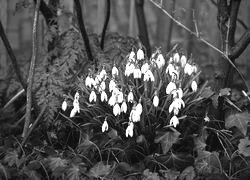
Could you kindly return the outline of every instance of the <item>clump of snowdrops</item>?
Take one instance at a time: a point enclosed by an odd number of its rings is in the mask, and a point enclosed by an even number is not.
[[[70,117],[74,117],[78,113],[80,113],[79,92],[84,91],[83,96],[87,97],[89,103],[94,105],[97,104],[104,103],[108,105],[110,109],[110,114],[116,118],[121,118],[125,119],[125,133],[126,137],[133,137],[136,125],[138,130],[143,129],[149,126],[153,129],[159,126],[167,126],[176,128],[179,124],[181,120],[185,118],[185,114],[181,112],[186,108],[186,104],[193,100],[190,95],[192,95],[196,93],[198,89],[197,83],[199,74],[197,66],[191,59],[188,59],[186,55],[175,52],[166,58],[164,56],[160,49],[156,49],[150,58],[147,58],[143,50],[142,45],[138,48],[133,47],[132,51],[128,54],[122,63],[114,61],[112,65],[102,65],[97,72],[94,70],[90,70],[88,75],[84,79],[84,89],[83,87],[75,93],[73,101],[73,107],[71,110]],[[110,126],[106,116],[102,121],[102,132],[108,131]],[[67,102],[65,98],[62,104],[62,108],[65,112],[67,108]]]

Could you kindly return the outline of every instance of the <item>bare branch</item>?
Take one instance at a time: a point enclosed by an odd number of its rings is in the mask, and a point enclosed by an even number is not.
[[[232,48],[230,53],[229,58],[235,59],[239,57],[247,47],[250,43],[250,29],[248,29],[241,37],[234,47]]]
[[[18,79],[20,82],[23,88],[26,89],[27,85],[25,80],[23,78],[20,70],[18,65],[16,57],[12,48],[5,33],[1,20],[0,21],[0,35],[7,52],[9,56],[14,69]]]
[[[39,17],[39,9],[41,1],[42,0],[37,0],[37,2],[35,8],[33,25],[32,36],[32,54],[30,66],[28,78],[27,95],[26,115],[25,122],[24,126],[23,131],[22,137],[26,137],[26,135],[28,131],[31,119],[32,100],[32,92],[34,76],[36,59],[37,59],[37,49],[38,51],[37,42],[37,29]]]
[[[89,39],[85,28],[84,21],[82,16],[82,12],[81,5],[79,0],[74,0],[76,13],[77,14],[77,18],[78,24],[82,37],[84,41],[85,46],[87,54],[89,60],[93,62],[94,61],[92,53],[90,46]]]
[[[101,38],[101,49],[104,49],[104,43],[105,35],[107,28],[110,17],[110,0],[105,1],[107,2],[106,5],[106,14],[105,23],[104,24],[102,33]]]

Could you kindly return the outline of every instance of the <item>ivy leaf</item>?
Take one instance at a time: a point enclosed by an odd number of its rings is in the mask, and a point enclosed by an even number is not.
[[[250,156],[250,141],[247,136],[245,139],[240,139],[240,142],[238,146],[239,152],[239,153],[244,155],[245,156]]]
[[[112,169],[111,165],[106,165],[102,162],[98,162],[96,165],[89,170],[89,175],[92,177],[98,178],[107,176],[111,171]]]
[[[194,167],[192,166],[187,167],[184,171],[183,171],[179,177],[179,180],[193,180],[195,178],[195,174]]]
[[[225,124],[226,128],[228,128],[228,129],[234,126],[238,128],[245,136],[247,132],[247,125],[249,121],[250,123],[250,114],[247,112],[243,112],[241,113],[233,113],[227,116],[226,115]]]
[[[156,143],[161,143],[162,149],[164,154],[166,154],[175,142],[177,142],[179,135],[180,137],[180,132],[179,132],[176,130],[172,128],[173,131],[161,132],[157,132],[157,135],[154,141]]]

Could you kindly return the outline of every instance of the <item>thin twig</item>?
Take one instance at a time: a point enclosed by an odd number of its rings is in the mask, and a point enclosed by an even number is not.
[[[37,42],[37,29],[39,17],[39,9],[41,0],[37,0],[37,2],[35,8],[33,25],[32,38],[32,56],[30,66],[28,79],[27,94],[26,116],[23,131],[22,137],[26,137],[28,129],[30,124],[31,118],[32,100],[32,92],[34,76],[36,59],[37,59],[37,49],[38,51]]]
[[[29,129],[29,130],[26,135],[23,139],[21,145],[24,145],[29,136],[39,121],[42,117],[45,111],[47,106],[44,106],[40,113],[34,122]]]
[[[159,4],[155,2],[153,1],[155,0],[150,0],[154,5],[160,9],[171,19],[178,25],[187,31],[192,35],[194,36],[202,42],[209,46],[209,47],[213,49],[224,57],[224,59],[226,59],[232,66],[237,72],[243,81],[247,89],[249,89],[248,87],[245,79],[238,69],[235,65],[224,52],[213,45],[200,36],[197,36],[197,33],[192,31],[192,30],[187,27],[175,18],[169,13]]]

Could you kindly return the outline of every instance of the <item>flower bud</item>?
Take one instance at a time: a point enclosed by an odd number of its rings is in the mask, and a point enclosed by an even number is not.
[[[158,94],[156,94],[153,99],[153,103],[154,107],[158,107],[159,103],[159,99],[157,95]]]
[[[67,103],[65,99],[62,104],[62,110],[65,111],[66,111],[67,107]]]
[[[196,81],[192,81],[191,86],[192,91],[195,92],[197,91],[197,85]]]
[[[179,63],[180,59],[180,57],[178,53],[175,53],[173,57],[173,61],[176,63]]]
[[[185,55],[182,55],[180,60],[181,64],[181,67],[184,68],[187,62],[187,59]]]
[[[139,49],[137,52],[137,60],[143,60],[144,58],[144,53],[142,49]]]
[[[102,132],[108,131],[108,124],[106,120],[105,120],[102,125]]]

